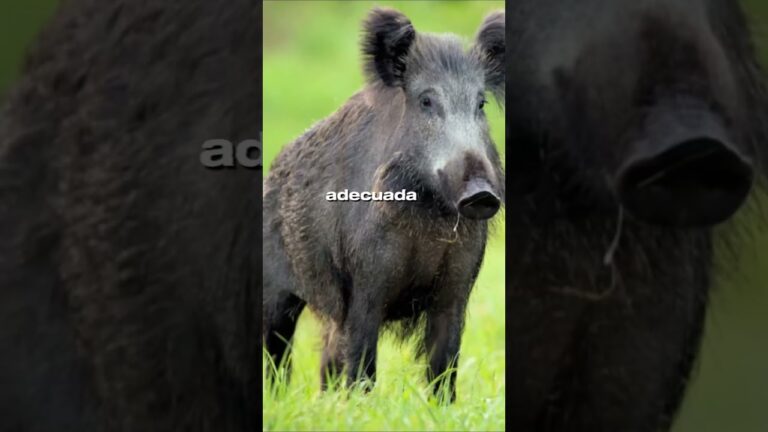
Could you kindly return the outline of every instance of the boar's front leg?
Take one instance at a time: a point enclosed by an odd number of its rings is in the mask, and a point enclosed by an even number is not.
[[[351,290],[346,316],[342,327],[344,334],[344,364],[346,368],[347,380],[348,385],[364,382],[364,391],[370,391],[375,381],[377,344],[380,328],[383,318],[383,299],[381,292],[383,287],[381,283],[374,283],[372,276],[379,273],[371,273],[371,276],[359,279],[357,283]]]
[[[427,319],[424,337],[424,349],[429,358],[429,365],[427,369],[427,380],[432,386],[433,393],[441,403],[452,403],[456,401],[456,377],[459,360],[459,350],[461,343],[461,334],[464,327],[464,317],[470,293],[482,261],[484,243],[479,243],[474,251],[470,244],[466,249],[459,251],[457,257],[449,258],[449,263],[436,283],[434,300],[427,311]]]
[[[460,343],[463,324],[464,306],[459,300],[450,305],[436,307],[428,312],[424,339],[425,349],[429,357],[429,364],[427,370],[427,381],[433,385],[433,393],[441,403],[454,403],[457,395],[455,390]]]
[[[380,329],[384,320],[386,298],[395,290],[400,287],[409,276],[404,269],[408,268],[406,261],[409,257],[401,251],[408,250],[410,238],[396,231],[386,231],[377,226],[369,232],[361,235],[361,242],[370,253],[356,255],[351,265],[352,270],[349,286],[345,287],[347,295],[344,320],[341,326],[343,339],[342,344],[343,361],[348,385],[358,383],[362,380],[366,381],[365,391],[371,390],[375,381],[377,345]]]
[[[347,383],[351,385],[361,381],[365,382],[364,390],[370,391],[375,381],[376,365],[376,357],[379,329],[381,321],[380,312],[373,307],[367,307],[362,306],[353,306],[345,322],[345,330],[347,334],[347,344],[345,356],[345,361],[347,368]],[[367,303],[362,301],[353,304]]]
[[[441,403],[453,403],[456,399],[456,383],[459,352],[466,308],[471,290],[478,273],[484,252],[485,241],[472,242],[468,241],[461,247],[448,254],[445,267],[436,283],[434,299],[426,314],[426,325],[424,339],[424,349],[429,358],[427,373],[428,382],[433,384],[433,393]],[[484,240],[484,232],[480,238]]]

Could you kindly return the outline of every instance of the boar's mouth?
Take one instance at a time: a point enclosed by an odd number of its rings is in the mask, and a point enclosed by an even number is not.
[[[722,141],[708,137],[697,137],[678,144],[658,154],[630,162],[619,175],[618,194],[625,207],[636,216],[651,223],[670,226],[709,226],[725,221],[742,205],[749,193],[753,179],[751,164]]]

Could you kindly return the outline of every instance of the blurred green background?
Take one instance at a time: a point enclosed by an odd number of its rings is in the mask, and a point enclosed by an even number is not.
[[[395,425],[402,429],[432,429],[497,430],[503,427],[503,360],[503,228],[499,228],[489,247],[488,256],[471,303],[460,369],[459,406],[447,410],[421,404],[422,391],[409,387],[422,370],[409,359],[409,352],[396,349],[385,339],[381,362],[385,365],[378,388],[370,398],[343,400],[317,396],[319,337],[316,326],[308,313],[303,317],[297,335],[296,368],[289,393],[265,400],[265,414],[273,429],[312,429],[313,425],[325,424],[327,428],[354,429],[356,425]],[[768,235],[763,228],[740,245],[739,259],[725,263],[731,276],[715,287],[701,357],[674,432],[768,432]],[[265,169],[280,147],[340,106],[362,83],[358,53],[359,22],[371,4],[366,2],[266,2],[264,17],[264,108]],[[57,0],[3,0],[0,4],[0,99],[19,74],[22,57],[38,30],[55,8]],[[393,6],[407,13],[419,31],[450,32],[471,37],[485,12],[502,7],[502,2],[381,2],[376,3]],[[764,0],[747,0],[742,2],[748,10],[755,38],[765,64],[768,59],[768,3]],[[503,142],[503,123],[499,115],[490,115],[496,141]]]

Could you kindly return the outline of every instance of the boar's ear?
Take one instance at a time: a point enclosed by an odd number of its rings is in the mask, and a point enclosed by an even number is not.
[[[486,76],[486,88],[493,93],[497,100],[502,104],[504,103],[505,88],[505,14],[502,10],[492,13],[486,17],[479,29],[476,38],[475,49],[480,55],[485,68]]]
[[[405,71],[405,58],[415,37],[415,31],[409,19],[401,13],[392,9],[380,8],[374,8],[369,14],[364,24],[363,31],[363,51],[366,75],[371,83],[379,79],[387,86],[395,86],[402,85]]]

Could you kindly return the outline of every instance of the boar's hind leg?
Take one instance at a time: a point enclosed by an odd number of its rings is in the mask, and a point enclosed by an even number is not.
[[[290,346],[298,318],[306,303],[298,297],[288,292],[283,292],[276,296],[265,304],[265,313],[263,333],[265,347],[274,365],[267,365],[268,377],[273,380],[275,371],[280,369],[284,370],[286,379],[290,376]]]

